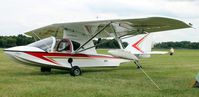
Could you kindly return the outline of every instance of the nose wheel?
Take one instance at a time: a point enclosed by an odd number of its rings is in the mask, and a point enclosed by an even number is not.
[[[78,76],[82,74],[81,69],[77,66],[73,66],[72,64],[73,60],[74,59],[70,58],[69,57],[68,62],[71,66],[70,73],[71,76]]]

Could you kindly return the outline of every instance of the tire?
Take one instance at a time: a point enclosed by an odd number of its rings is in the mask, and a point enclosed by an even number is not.
[[[51,72],[51,68],[46,68],[46,72]]]
[[[82,74],[81,69],[77,66],[75,66],[71,68],[70,71],[70,75],[73,76],[78,76]]]
[[[41,72],[51,72],[51,68],[43,67],[41,67],[40,71],[41,69]]]
[[[41,67],[40,71],[43,72],[45,72],[45,70],[46,72],[45,67]]]

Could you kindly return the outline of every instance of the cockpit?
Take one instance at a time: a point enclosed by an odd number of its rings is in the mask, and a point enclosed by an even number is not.
[[[80,43],[76,42],[77,41],[72,41],[68,39],[57,39],[54,37],[49,37],[44,39],[43,39],[30,44],[27,46],[35,47],[39,48],[47,52],[55,52],[66,53],[70,53],[74,51],[80,47]]]
[[[56,50],[58,52],[72,52],[72,46],[70,40],[66,39],[62,39],[57,45]]]

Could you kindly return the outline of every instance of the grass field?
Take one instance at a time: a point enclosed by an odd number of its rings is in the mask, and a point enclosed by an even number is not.
[[[145,76],[140,70],[137,70],[135,64],[131,63],[127,63],[121,64],[121,66],[117,68],[83,68],[83,75],[76,77],[71,77],[68,72],[59,70],[54,70],[50,73],[41,73],[40,68],[28,66],[13,62],[4,56],[2,49],[0,49],[0,97],[199,97],[199,89],[191,88],[196,75],[199,70],[199,50],[176,50],[176,54],[174,56],[164,55],[155,55],[150,58],[146,59],[142,59],[141,64],[143,65],[144,69],[157,83],[162,90],[158,90]],[[101,50],[99,52],[105,53],[107,51]]]

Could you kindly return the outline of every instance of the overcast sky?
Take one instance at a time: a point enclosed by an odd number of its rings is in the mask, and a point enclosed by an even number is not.
[[[186,29],[171,31],[166,31],[159,33],[154,33],[154,39],[156,42],[165,41],[199,41],[199,30],[198,32],[199,24],[199,0],[1,0],[0,3],[0,35],[15,35],[19,34],[44,26],[55,23],[68,22],[77,21],[81,21],[107,19],[112,19],[135,18],[140,18],[152,16],[160,16],[169,17],[182,20],[188,23],[192,23],[195,29]]]

